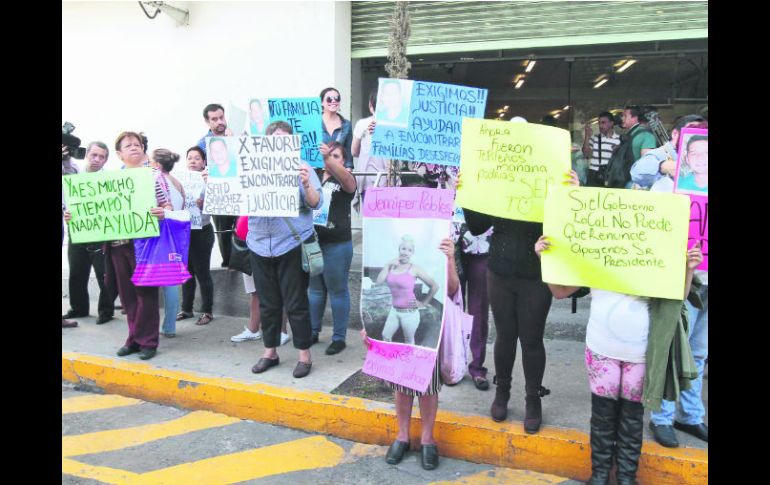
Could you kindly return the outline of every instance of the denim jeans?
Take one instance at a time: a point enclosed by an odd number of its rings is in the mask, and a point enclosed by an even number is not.
[[[708,356],[708,285],[704,285],[700,291],[704,306],[704,310],[698,310],[688,302],[685,303],[688,309],[690,326],[689,331],[689,341],[698,372],[698,378],[691,381],[691,389],[681,392],[678,404],[671,401],[662,400],[661,411],[651,413],[651,421],[657,425],[672,425],[675,418],[678,423],[693,425],[703,423],[705,414],[705,409],[701,398],[703,374],[706,360]]]
[[[165,286],[161,288],[164,295],[165,306],[164,315],[164,319],[162,323],[162,332],[174,334],[176,331],[176,316],[179,311],[179,290],[180,286]]]
[[[333,341],[345,341],[346,333],[349,321],[350,305],[350,297],[348,285],[348,277],[353,255],[352,241],[321,244],[324,262],[323,274],[310,278],[308,294],[313,335],[318,335],[321,330],[323,316],[326,305],[326,298],[328,293],[332,310],[333,322]]]

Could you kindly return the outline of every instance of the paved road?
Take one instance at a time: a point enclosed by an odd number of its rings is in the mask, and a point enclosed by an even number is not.
[[[62,383],[62,484],[71,485],[120,484],[143,485],[156,484],[215,485],[234,484],[323,484],[346,485],[375,484],[391,485],[430,484],[579,484],[563,477],[442,458],[438,470],[426,471],[421,468],[418,455],[412,451],[397,467],[384,463],[386,447],[362,444],[323,435],[314,435],[286,428],[262,424],[205,411],[189,411],[114,395],[92,394],[75,390],[69,383]]]

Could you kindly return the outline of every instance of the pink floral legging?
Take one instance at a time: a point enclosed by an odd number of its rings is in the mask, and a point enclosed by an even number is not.
[[[630,401],[641,402],[646,365],[642,363],[631,363],[609,358],[593,352],[586,346],[585,355],[585,360],[591,388],[591,392],[599,396],[614,399],[622,398]]]

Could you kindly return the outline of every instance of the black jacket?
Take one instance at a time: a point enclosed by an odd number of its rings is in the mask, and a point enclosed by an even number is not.
[[[534,245],[543,232],[543,227],[542,223],[527,222],[507,219],[480,213],[464,208],[465,217],[468,228],[473,235],[480,235],[494,225],[494,230],[490,240],[490,246],[488,264],[488,269],[501,277],[507,277],[514,276],[519,278],[542,281],[540,261],[534,250]]]

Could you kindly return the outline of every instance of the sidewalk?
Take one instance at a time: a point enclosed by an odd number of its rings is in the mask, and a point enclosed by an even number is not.
[[[174,404],[181,407],[208,409],[286,426],[319,431],[368,443],[386,444],[395,437],[393,404],[329,394],[350,376],[360,370],[365,357],[365,349],[356,330],[349,329],[346,350],[332,357],[324,354],[331,332],[330,321],[325,320],[320,343],[312,347],[313,369],[306,379],[294,379],[291,374],[297,359],[297,352],[290,343],[278,349],[282,364],[258,376],[250,371],[263,350],[262,342],[231,343],[230,337],[240,332],[247,322],[245,318],[219,316],[208,326],[195,326],[195,318],[177,322],[177,338],[161,338],[157,356],[146,363],[134,355],[120,359],[114,354],[126,339],[127,327],[123,315],[98,327],[93,317],[78,319],[80,327],[62,330],[63,379],[108,391]],[[508,421],[495,424],[487,415],[494,394],[494,386],[487,392],[477,391],[468,377],[457,386],[446,386],[441,390],[437,435],[443,454],[468,460],[517,467],[584,480],[590,473],[590,456],[588,436],[590,415],[590,395],[583,359],[584,346],[581,342],[562,340],[545,340],[548,359],[544,383],[553,392],[543,400],[544,428],[538,435],[526,435],[521,425],[524,405],[523,376],[519,358],[516,363]],[[645,444],[640,473],[640,483],[705,483],[708,465],[707,444],[678,432],[682,448],[671,450],[654,443],[645,424]],[[487,364],[490,380],[494,373],[492,344],[487,347]],[[708,380],[704,380],[704,396],[707,404]],[[68,300],[62,298],[62,311],[68,310]]]

